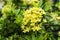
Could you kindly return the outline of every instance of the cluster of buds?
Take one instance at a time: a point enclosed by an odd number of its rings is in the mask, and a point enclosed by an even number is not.
[[[27,10],[23,13],[24,17],[23,19],[22,26],[21,27],[24,33],[31,31],[29,30],[37,31],[41,29],[40,23],[43,17],[43,14],[45,14],[44,10],[42,8],[34,7],[32,8],[31,8]]]
[[[6,16],[10,15],[15,8],[13,4],[12,6],[12,3],[7,3],[9,4],[4,5],[2,9],[2,14],[4,15],[8,15]]]

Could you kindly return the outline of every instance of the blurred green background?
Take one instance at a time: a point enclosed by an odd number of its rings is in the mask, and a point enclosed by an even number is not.
[[[38,2],[36,2],[35,0],[34,1],[33,0],[23,0],[23,1],[22,0],[0,0],[0,40],[60,40],[60,0],[38,0]],[[30,31],[25,33],[23,33],[21,28],[21,24],[22,24],[23,17],[24,17],[23,14],[28,9],[32,7],[38,7],[39,8],[39,7],[42,8],[45,11],[46,15],[43,15],[43,17],[41,23],[40,23],[42,26],[41,26],[42,27],[42,30],[36,31],[34,32],[34,31]],[[33,1],[30,5],[29,2]],[[26,3],[25,1],[27,1]],[[24,2],[25,2],[25,3]]]

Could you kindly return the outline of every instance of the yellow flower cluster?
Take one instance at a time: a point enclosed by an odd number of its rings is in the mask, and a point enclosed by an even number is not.
[[[27,4],[33,5],[37,5],[39,2],[39,0],[21,0],[24,2],[22,3],[26,5]]]
[[[11,12],[11,5],[5,5],[2,9],[2,13],[7,13]]]
[[[57,13],[53,13],[52,11],[51,16],[54,20],[60,20],[60,15],[59,17]]]
[[[37,31],[41,29],[41,27],[39,23],[39,21],[40,23],[43,16],[41,15],[45,14],[44,10],[40,8],[34,7],[32,8],[31,8],[25,11],[24,15],[23,13],[24,17],[23,22],[22,21],[22,26],[21,27],[24,33],[27,32],[31,31],[29,30]]]
[[[10,15],[9,12],[10,14],[12,10],[14,10],[12,3],[7,3],[9,4],[4,5],[2,9],[2,13],[6,15]]]
[[[56,14],[52,13],[51,12],[51,16],[55,21],[57,18],[58,14],[54,13]]]

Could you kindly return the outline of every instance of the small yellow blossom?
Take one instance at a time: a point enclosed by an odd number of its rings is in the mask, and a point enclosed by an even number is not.
[[[47,22],[47,20],[45,19],[43,19],[43,22]]]
[[[58,33],[58,36],[60,36],[60,30]]]
[[[30,28],[27,28],[23,30],[24,33],[29,32]]]
[[[41,29],[39,26],[35,26],[31,29],[34,31],[37,31]]]
[[[60,17],[58,17],[56,18],[60,20]]]

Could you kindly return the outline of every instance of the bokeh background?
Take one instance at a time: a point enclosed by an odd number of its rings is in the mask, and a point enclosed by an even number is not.
[[[60,40],[60,0],[0,0],[0,40]],[[33,25],[32,27],[30,26]],[[37,14],[38,12],[38,16]],[[42,18],[39,18],[40,17]]]

